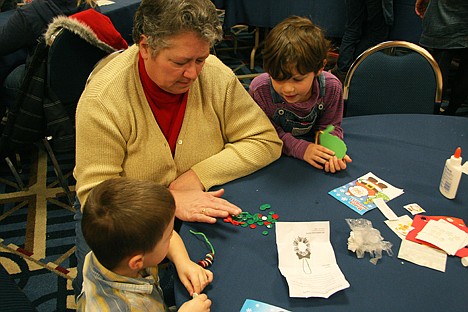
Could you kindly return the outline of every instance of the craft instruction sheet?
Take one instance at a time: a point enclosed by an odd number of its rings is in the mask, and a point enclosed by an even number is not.
[[[336,292],[349,287],[350,286],[337,264],[333,248],[330,242],[330,226],[329,221],[317,221],[313,222],[276,222],[276,240],[279,258],[279,269],[282,275],[286,278],[289,288],[289,297],[320,297],[327,298]]]

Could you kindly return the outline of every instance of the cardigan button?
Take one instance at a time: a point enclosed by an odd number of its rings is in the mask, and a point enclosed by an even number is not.
[[[180,145],[184,142],[182,140],[178,140],[178,144]]]

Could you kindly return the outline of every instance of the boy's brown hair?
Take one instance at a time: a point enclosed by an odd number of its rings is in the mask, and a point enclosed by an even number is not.
[[[168,189],[151,181],[145,181],[126,178],[114,178],[103,182],[92,189],[83,207],[82,229],[85,240],[101,264],[109,270],[113,270],[127,257],[140,253],[151,251],[162,238],[165,230],[175,215],[175,200]]]
[[[309,19],[305,17],[291,16],[282,21],[271,30],[265,41],[263,52],[263,65],[264,69],[273,79],[281,81],[289,79],[293,76],[292,72],[295,70],[302,75],[312,72],[316,73],[324,67],[324,60],[326,60],[330,44],[324,35],[322,30]]]

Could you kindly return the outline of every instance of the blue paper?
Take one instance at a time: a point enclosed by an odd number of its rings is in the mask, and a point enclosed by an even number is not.
[[[241,312],[290,312],[290,311],[268,304],[258,301],[250,299],[246,299],[246,300],[240,311]]]
[[[386,202],[402,194],[404,190],[395,187],[379,178],[370,172],[369,173],[347,184],[332,190],[327,194],[329,194],[356,212],[361,215],[377,207],[373,200],[377,198],[381,198]]]

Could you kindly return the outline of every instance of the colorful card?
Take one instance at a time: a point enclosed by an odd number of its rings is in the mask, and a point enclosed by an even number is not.
[[[377,198],[381,198],[386,202],[404,193],[403,190],[395,187],[374,175],[374,174],[370,172],[365,175],[343,186],[337,188],[329,192],[329,194],[361,215],[377,207],[373,200]]]
[[[408,204],[404,206],[403,207],[407,210],[413,215],[415,215],[421,213],[426,212],[422,207],[415,203],[411,203],[413,204]]]
[[[250,299],[246,299],[240,311],[241,312],[290,312],[290,311],[268,304],[258,301]]]

